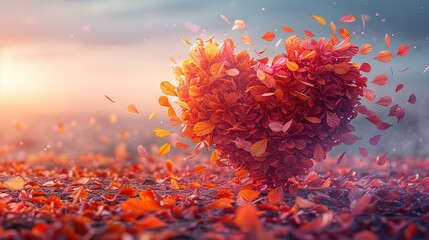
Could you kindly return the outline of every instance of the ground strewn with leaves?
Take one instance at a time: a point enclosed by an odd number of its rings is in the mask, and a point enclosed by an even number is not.
[[[347,158],[337,165],[335,159],[328,159],[325,163],[320,164],[307,175],[291,179],[291,187],[288,192],[278,188],[271,190],[252,184],[246,171],[235,172],[231,169],[210,164],[210,160],[203,156],[187,161],[180,154],[171,160],[150,156],[146,159],[125,160],[131,157],[124,151],[119,150],[111,157],[100,154],[83,154],[72,160],[63,155],[46,152],[30,156],[20,161],[8,159],[0,164],[0,233],[1,239],[176,239],[274,239],[278,238],[307,239],[421,239],[428,238],[429,206],[429,180],[428,173],[429,159],[391,159],[383,168],[368,160]]]

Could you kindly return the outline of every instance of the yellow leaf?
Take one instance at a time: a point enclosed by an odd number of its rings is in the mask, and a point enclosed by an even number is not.
[[[250,149],[251,155],[255,157],[258,157],[264,154],[266,151],[268,140],[267,138],[261,140],[256,142],[253,144],[252,145]]]
[[[189,105],[185,102],[180,100],[177,100],[176,103],[180,106],[185,109],[190,110],[190,109]]]
[[[172,132],[164,129],[159,128],[155,128],[154,127],[153,132],[155,135],[156,136],[162,138],[169,136]]]
[[[203,136],[209,134],[214,130],[215,127],[216,126],[207,121],[202,121],[204,122],[199,122],[194,126],[193,131],[196,136]]]
[[[297,71],[299,68],[298,64],[297,63],[288,61],[287,63],[286,61],[286,66],[287,66],[289,70],[293,71]]]
[[[139,113],[135,105],[133,104],[129,104],[127,110],[128,108],[128,112],[133,113]]]
[[[4,181],[3,186],[8,189],[11,190],[21,190],[24,186],[24,179],[22,177],[18,176],[16,177],[10,178]]]
[[[166,155],[170,150],[170,143],[167,143],[163,145],[159,148],[158,152],[160,156]]]
[[[149,117],[148,116],[148,120],[151,120],[155,118],[156,116],[156,114],[155,113],[151,113]]]
[[[182,41],[189,45],[192,45],[192,43],[188,40],[185,38],[181,38]]]
[[[166,81],[162,81],[160,85],[162,92],[167,95],[173,96],[177,96],[177,93],[175,88],[170,82]]]
[[[205,54],[207,58],[208,61],[210,61],[214,58],[215,58],[218,53],[218,49],[216,44],[214,43],[208,43],[207,45],[206,43],[205,50]]]
[[[319,23],[323,25],[326,25],[327,22],[326,21],[323,17],[315,15],[312,15],[312,18]]]
[[[214,149],[210,158],[212,164],[216,164],[217,159],[218,161],[219,155],[218,150],[216,149]]]

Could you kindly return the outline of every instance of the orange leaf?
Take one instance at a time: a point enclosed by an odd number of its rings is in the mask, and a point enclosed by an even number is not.
[[[11,190],[21,190],[24,186],[24,179],[22,177],[18,176],[16,177],[14,177],[6,179],[3,183],[3,186],[8,189]]]
[[[286,62],[286,66],[287,66],[289,70],[293,71],[297,71],[299,69],[299,65],[297,63],[289,61]]]
[[[193,132],[196,136],[203,136],[209,134],[214,130],[215,127],[216,126],[207,121],[202,121],[204,122],[199,122],[194,125]]]
[[[321,122],[320,118],[316,117],[313,117],[309,116],[304,118],[306,119],[306,120],[310,122],[315,124],[320,123],[321,123]]]
[[[260,191],[258,191],[250,189],[243,189],[238,192],[237,197],[241,197],[243,200],[248,201],[250,202],[254,200],[260,195]]]
[[[160,105],[165,107],[169,107],[170,105],[168,98],[165,96],[160,96],[158,101]]]
[[[234,221],[236,225],[238,225],[243,232],[250,233],[256,238],[254,239],[263,239],[270,240],[274,238],[268,234],[264,228],[264,227],[258,216],[258,213],[256,208],[251,204],[247,204],[245,205],[240,207],[236,209]]]
[[[287,26],[283,26],[282,29],[284,32],[294,32],[294,31],[291,27]]]
[[[391,52],[387,50],[383,50],[385,51],[381,51],[373,58],[381,62],[387,63],[388,62],[393,58],[393,56]]]
[[[373,48],[371,44],[365,43],[360,47],[359,53],[363,55],[365,55],[369,54],[372,50]]]
[[[139,113],[135,105],[133,104],[129,104],[127,110],[128,108],[128,112],[133,113]]]
[[[330,24],[331,30],[331,34],[334,34],[332,35],[336,34],[337,27],[336,27],[335,23],[331,21]]]
[[[355,21],[356,20],[355,16],[351,15],[345,15],[347,16],[343,16],[339,21],[341,22],[350,23]]]
[[[204,172],[207,167],[205,166],[199,165],[195,165],[193,170],[195,171],[193,172],[200,173]]]
[[[369,101],[374,101],[376,97],[376,94],[371,90],[367,88],[364,88],[363,91],[363,96]]]
[[[217,198],[226,198],[231,199],[235,196],[234,195],[229,189],[224,188],[218,191],[214,197]]]
[[[327,22],[326,22],[325,18],[321,17],[322,16],[312,15],[312,18],[319,23],[323,25],[326,25]]]
[[[381,75],[377,75],[371,82],[372,83],[382,86],[388,83],[388,79],[387,75],[383,74],[379,74]]]
[[[242,37],[242,42],[247,45],[253,45],[253,41],[252,40],[247,34],[243,34]]]
[[[266,32],[261,38],[267,41],[273,41],[275,38],[275,34],[272,32]]]
[[[149,215],[147,216],[134,222],[135,225],[142,228],[147,229],[153,229],[165,227],[166,225],[164,222],[154,215]]]
[[[408,54],[409,50],[409,49],[408,45],[404,44],[403,44],[401,45],[400,45],[396,53],[396,55],[401,56],[406,56]]]
[[[385,43],[387,49],[390,45],[391,41],[390,37],[386,32],[385,37]]]
[[[178,141],[178,142],[175,143],[175,146],[177,149],[184,150],[186,149],[190,146],[186,144]]]
[[[281,186],[278,187],[270,191],[267,196],[268,201],[270,204],[274,204],[279,203],[283,201],[284,194],[283,187]]]
[[[214,149],[211,155],[210,159],[212,164],[216,164],[217,159],[218,161],[219,155],[218,150],[216,149]]]
[[[318,205],[314,203],[299,196],[297,196],[296,199],[295,204],[297,205],[301,208],[311,208],[316,206]]]
[[[208,205],[203,208],[208,209],[214,209],[227,208],[231,208],[233,207],[232,204],[234,201],[234,200],[227,198],[221,198],[214,201]]]
[[[168,130],[166,130],[159,128],[154,128],[153,131],[154,135],[158,137],[163,138],[168,136],[172,134],[172,132]]]
[[[127,185],[126,185],[122,187],[118,194],[124,196],[133,197],[137,195],[137,191],[134,187]]]
[[[177,96],[177,93],[175,88],[170,82],[166,81],[162,81],[160,85],[162,92],[167,95],[173,96]]]
[[[167,155],[165,154],[169,153],[170,149],[170,143],[167,143],[163,145],[159,148],[158,152],[160,156]]]
[[[265,139],[263,139],[254,143],[251,147],[250,150],[252,156],[257,157],[261,156],[266,152],[268,140],[266,137]]]
[[[314,37],[315,36],[312,32],[308,30],[304,30],[304,34],[309,37]]]
[[[83,177],[79,179],[74,181],[71,185],[74,186],[78,186],[85,185],[89,180],[89,178],[87,177]]]
[[[348,29],[346,28],[340,28],[339,31],[340,36],[342,39],[346,39],[346,38],[350,37],[350,34]]]
[[[301,54],[301,60],[311,59],[315,57],[317,53],[315,50],[304,50]]]
[[[106,95],[104,95],[106,99],[107,99],[113,103],[115,103],[115,101],[113,99]]]
[[[147,197],[143,199],[133,198],[129,199],[123,202],[122,202],[121,206],[124,211],[150,211],[148,212],[161,210],[163,209],[161,205],[159,203],[152,199],[148,197]]]
[[[192,45],[192,43],[188,40],[185,38],[181,38],[181,40],[185,43],[189,45]]]

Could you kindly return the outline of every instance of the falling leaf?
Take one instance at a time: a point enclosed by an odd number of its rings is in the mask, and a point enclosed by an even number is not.
[[[402,84],[398,84],[395,89],[395,93],[399,92],[402,88],[403,90],[404,85]]]
[[[341,140],[344,144],[349,145],[353,144],[361,139],[362,138],[360,138],[355,135],[351,133],[347,133],[343,134],[343,135]]]
[[[190,145],[177,141],[175,144],[175,146],[177,149],[184,150],[190,147],[188,146]]]
[[[382,154],[381,154],[376,157],[376,164],[380,166],[382,166],[386,163],[387,159],[387,154],[386,152]]]
[[[393,126],[394,125],[389,124],[385,122],[381,122],[383,121],[380,122],[376,125],[377,129],[382,130],[386,130]]]
[[[381,75],[377,75],[373,80],[372,83],[376,84],[380,86],[382,86],[386,84],[387,84],[388,80],[388,77],[384,74],[379,74]]]
[[[355,16],[351,15],[346,15],[339,19],[340,22],[349,23],[354,22],[356,20]]]
[[[274,49],[275,50],[276,50],[282,41],[284,39],[279,39],[276,43]]]
[[[247,45],[253,45],[253,41],[252,40],[247,34],[243,34],[241,40],[242,38],[242,42]]]
[[[427,71],[429,70],[429,65],[424,69],[423,74]]]
[[[165,154],[169,153],[170,149],[170,144],[169,142],[163,145],[159,148],[158,152],[160,156],[167,155]]]
[[[133,104],[129,104],[127,110],[128,108],[128,112],[133,113],[139,113],[135,105]]]
[[[108,99],[110,102],[115,103],[115,101],[113,99],[106,95],[104,95],[106,99]]]
[[[387,63],[388,62],[393,58],[393,56],[391,52],[387,50],[384,50],[377,53],[377,55],[373,58],[381,62]]]
[[[268,140],[267,138],[260,140],[256,142],[253,144],[252,145],[250,149],[251,154],[253,157],[257,157],[261,156],[266,152]]]
[[[365,62],[363,63],[362,63],[359,69],[360,70],[363,72],[366,72],[367,73],[371,71],[371,67],[370,64],[369,64]]]
[[[212,164],[215,164],[219,158],[219,154],[217,149],[214,149],[211,155],[210,159]]]
[[[168,136],[173,133],[171,131],[159,128],[154,128],[153,131],[154,135],[158,137],[163,138]]]
[[[148,156],[147,152],[144,146],[140,145],[138,145],[137,150],[137,151],[140,156],[140,157],[147,158]]]
[[[299,65],[297,63],[289,61],[287,61],[286,64],[287,68],[292,71],[297,71],[299,69]]]
[[[363,147],[360,147],[358,148],[360,153],[362,157],[368,157],[368,150],[367,149]]]
[[[397,52],[396,53],[397,56],[407,56],[409,51],[409,49],[408,45],[404,44],[401,44],[398,48]]]
[[[275,39],[275,35],[274,32],[266,32],[261,38],[267,41],[273,41]]]
[[[314,37],[315,36],[312,32],[308,30],[304,30],[304,34],[309,37]]]
[[[220,15],[220,18],[229,25],[231,25],[229,20],[226,16],[222,15]]]
[[[408,101],[407,102],[411,104],[415,104],[416,102],[416,95],[415,94],[411,94],[409,97]]]
[[[384,96],[382,97],[375,103],[381,106],[387,107],[388,106],[392,103],[393,100],[392,99],[390,96]]]
[[[156,117],[156,113],[151,113],[148,118],[148,120],[151,120],[155,118]]]
[[[294,32],[294,31],[291,27],[287,26],[283,26],[282,29],[284,32]]]
[[[323,17],[315,15],[312,15],[312,18],[319,23],[323,25],[326,25],[327,23],[325,19]]]
[[[10,178],[9,178],[4,181],[3,184],[4,187],[10,190],[16,190],[14,191],[21,190],[24,186],[24,179],[22,177],[18,176]]]
[[[362,29],[365,30],[366,24],[366,17],[363,13],[361,16],[362,24]]]
[[[258,191],[250,189],[243,189],[238,192],[237,197],[241,197],[243,200],[248,201],[250,202],[254,200],[260,195],[260,191]]]
[[[314,147],[313,155],[313,159],[318,162],[324,159],[325,157],[325,152],[320,144],[317,144],[315,148]]]
[[[185,43],[189,45],[192,45],[192,43],[188,40],[185,38],[181,38],[181,40]]]
[[[170,105],[168,98],[165,96],[161,96],[158,101],[160,105],[165,107],[169,107]]]
[[[346,39],[350,37],[350,33],[348,29],[346,28],[340,28],[339,31],[340,36],[342,39]]]
[[[337,165],[340,164],[343,159],[345,155],[345,152],[344,152],[338,157],[337,161]]]
[[[331,30],[331,34],[335,35],[337,30],[337,28],[334,22],[331,21],[330,24]]]
[[[133,197],[137,195],[137,191],[134,187],[127,185],[126,185],[122,187],[118,194],[122,196]]]
[[[366,55],[370,53],[373,49],[372,45],[367,43],[364,43],[360,48],[359,53],[363,55]]]
[[[374,93],[372,90],[371,90],[367,88],[364,88],[363,91],[363,96],[369,101],[374,101],[376,97],[375,91]]]
[[[177,63],[174,57],[173,56],[168,54],[168,57],[171,62],[177,65]]]
[[[390,45],[391,41],[390,37],[386,32],[385,37],[385,43],[387,49]]]
[[[235,20],[234,25],[232,28],[232,30],[237,30],[244,29],[245,27],[245,22],[242,20]]]
[[[173,96],[177,96],[177,93],[175,88],[170,82],[166,81],[162,81],[160,85],[162,92],[167,95]]]
[[[378,134],[374,136],[369,139],[369,143],[374,146],[378,144],[380,140],[381,136],[381,134]]]

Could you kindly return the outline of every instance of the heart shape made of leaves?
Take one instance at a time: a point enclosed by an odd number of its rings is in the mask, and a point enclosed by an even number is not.
[[[346,38],[341,43],[333,39],[329,41],[301,39],[295,36],[290,36],[285,43],[285,53],[277,56],[271,61],[267,58],[255,60],[245,51],[235,53],[235,43],[228,38],[221,45],[210,40],[206,43],[198,39],[189,52],[188,59],[180,66],[173,67],[178,86],[169,94],[177,96],[177,102],[181,107],[181,116],[178,120],[170,105],[169,114],[172,122],[182,123],[182,135],[198,143],[199,148],[213,146],[219,163],[230,165],[236,169],[245,169],[256,182],[270,186],[278,186],[286,184],[289,178],[302,174],[313,165],[313,161],[321,161],[332,148],[341,143],[350,144],[360,139],[352,133],[355,129],[349,122],[358,115],[357,109],[366,86],[367,79],[361,75],[358,65],[350,62],[360,49]]]

